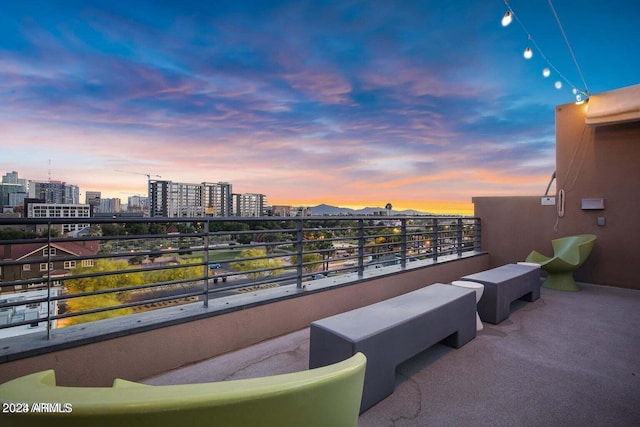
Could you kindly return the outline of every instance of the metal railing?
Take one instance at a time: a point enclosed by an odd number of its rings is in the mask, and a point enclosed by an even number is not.
[[[436,262],[443,257],[462,257],[465,253],[481,251],[480,219],[466,217],[396,216],[336,217],[312,216],[306,217],[222,218],[68,218],[34,219],[0,218],[0,333],[10,328],[46,328],[48,337],[52,328],[199,301],[207,308],[210,299],[269,288],[289,286],[301,289],[307,281],[342,275],[356,281],[362,279],[367,271],[393,265],[411,269],[412,261],[425,260]],[[61,232],[80,224],[84,227],[70,234]]]

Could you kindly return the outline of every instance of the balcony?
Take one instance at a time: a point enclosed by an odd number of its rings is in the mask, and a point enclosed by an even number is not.
[[[271,218],[234,220],[229,218],[135,219],[1,219],[0,228],[14,227],[2,243],[4,256],[0,264],[2,294],[0,308],[5,312],[0,329],[3,345],[0,351],[0,361],[22,363],[89,343],[98,346],[117,337],[135,337],[138,346],[142,335],[152,337],[165,327],[190,328],[188,323],[196,321],[230,336],[185,359],[183,354],[168,356],[162,364],[129,374],[139,377],[171,367],[199,360],[307,326],[310,321],[406,292],[425,285],[421,276],[427,270],[435,280],[454,280],[454,262],[462,262],[470,273],[487,264],[487,255],[480,250],[479,220],[472,218],[416,217],[308,218]],[[257,316],[264,330],[248,335],[234,323]],[[91,225],[73,234],[62,235],[60,230],[71,228],[80,221]],[[41,308],[36,322],[23,316],[28,306]],[[104,371],[97,382],[109,382],[113,372]],[[280,310],[299,313],[283,320]],[[342,298],[338,304],[325,301],[338,295]],[[68,380],[72,382],[83,375],[76,373]],[[248,317],[246,308],[256,308]]]
[[[497,325],[485,324],[475,339],[457,350],[439,343],[399,366],[396,372],[396,392],[359,416],[359,426],[536,426],[639,425],[640,413],[637,402],[640,397],[638,356],[640,349],[640,291],[580,283],[582,292],[572,293],[542,289],[541,298],[533,303],[517,301],[512,304],[510,318]],[[158,385],[231,380],[271,375],[308,369],[309,328],[298,331],[233,352],[145,379],[144,383]]]
[[[18,336],[0,339],[0,382],[42,369],[55,368],[61,385],[108,385],[115,377],[155,384],[206,382],[276,374],[308,369],[309,322],[395,296],[432,283],[450,281],[490,267],[490,255],[482,251],[478,218],[317,218],[264,220],[280,223],[278,228],[264,228],[263,219],[249,220],[92,220],[93,225],[118,224],[120,231],[107,235],[55,236],[51,229],[65,220],[51,220],[39,229],[45,236],[30,240],[46,249],[36,261],[3,259],[3,290],[39,289],[47,294],[30,299],[29,304],[47,305],[34,331],[33,320],[22,319],[3,325],[0,332],[20,328],[33,328]],[[566,293],[543,290],[541,299],[533,303],[514,302],[510,318],[498,325],[487,325],[472,342],[456,350],[438,344],[398,367],[395,393],[360,416],[360,425],[636,425],[640,419],[637,388],[640,312],[640,291],[585,284],[581,293]],[[104,260],[156,259],[146,264],[129,263],[119,270],[97,273],[84,270],[57,271],[56,263]],[[133,282],[130,275],[141,272],[170,272],[193,267],[197,273],[188,277]],[[144,294],[144,298],[117,299],[109,305],[74,306],[67,301],[121,293]],[[7,267],[45,264],[46,273],[39,278],[7,278]],[[116,278],[117,287],[84,290],[64,284],[94,277],[106,281]],[[103,250],[74,254],[62,251],[64,241],[99,242]],[[171,234],[131,233],[132,226],[174,224]],[[123,315],[65,326],[69,319],[91,319],[97,315],[120,314],[120,310],[132,310]],[[18,309],[24,301],[4,301],[0,309]],[[156,261],[170,256],[190,259],[187,263]],[[242,249],[264,249],[264,254],[242,256]],[[254,263],[275,258],[289,258],[281,264]],[[37,226],[29,220],[13,221],[15,226]],[[232,229],[220,229],[224,223],[246,224]],[[16,239],[3,241],[3,245],[24,243]],[[231,263],[245,264],[243,268],[231,269]]]

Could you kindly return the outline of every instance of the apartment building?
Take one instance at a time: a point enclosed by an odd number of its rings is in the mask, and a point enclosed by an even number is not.
[[[105,213],[117,213],[121,212],[121,199],[117,198],[105,198],[100,200],[98,207],[98,211]]]
[[[91,206],[93,212],[98,212],[100,209],[101,192],[99,191],[86,191],[85,194],[85,204],[87,204]]]
[[[185,183],[180,183],[164,180],[149,180],[149,216],[154,217],[188,217],[215,216],[226,217],[232,215],[232,209],[231,184],[225,182],[213,183],[204,182],[199,184]]]
[[[30,181],[29,190],[29,197],[41,199],[46,203],[55,204],[80,204],[80,191],[78,186],[59,181]]]
[[[91,218],[91,207],[87,204],[65,204],[43,203],[39,203],[28,203],[26,211],[27,217],[32,218]],[[85,228],[89,227],[89,224],[60,224],[53,227],[59,227],[59,231],[63,233],[77,232]],[[43,230],[35,230],[39,231]]]
[[[129,196],[127,202],[127,212],[138,212],[147,213],[149,205],[149,198],[142,196],[136,195],[134,196]]]
[[[206,213],[210,216],[227,217],[232,216],[233,212],[232,197],[232,185],[227,182],[209,183],[203,182],[203,199],[207,209]]]
[[[26,179],[20,179],[17,172],[13,171],[14,172],[9,172],[2,176],[2,180],[0,184],[0,207],[13,207],[21,205],[28,194],[28,187]]]
[[[240,217],[259,217],[264,215],[266,203],[266,198],[265,194],[249,193],[232,195],[233,201],[233,215]]]

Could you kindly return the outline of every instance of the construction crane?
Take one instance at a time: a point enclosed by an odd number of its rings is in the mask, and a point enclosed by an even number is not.
[[[148,180],[147,187],[148,191],[150,190],[150,182],[152,177],[162,178],[161,177],[160,175],[155,175],[148,173],[143,173],[127,171],[119,170],[114,170],[117,172],[133,174],[146,176]],[[148,193],[148,198],[152,196]],[[147,214],[149,213],[147,210]]]
[[[114,171],[123,173],[127,173],[132,174],[146,176],[148,180],[147,187],[148,188],[149,188],[150,182],[152,177],[162,178],[161,177],[160,175],[153,175],[149,173],[143,173],[127,171],[119,170],[114,170]]]
[[[162,178],[160,175],[153,175],[149,173],[144,173],[134,172],[119,170],[113,170],[117,172],[126,173],[140,175],[147,176],[148,180],[150,181],[152,176],[153,177]]]

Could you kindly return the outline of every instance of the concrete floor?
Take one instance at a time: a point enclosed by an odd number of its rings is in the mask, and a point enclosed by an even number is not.
[[[533,303],[517,301],[512,304],[510,317],[498,325],[487,324],[474,340],[457,350],[438,344],[400,365],[397,370],[395,392],[360,416],[358,426],[640,426],[640,291],[581,284],[582,291],[573,293],[542,289],[541,298]],[[231,380],[291,372],[308,369],[309,329],[305,329],[263,343],[147,379],[144,383],[157,385]]]

